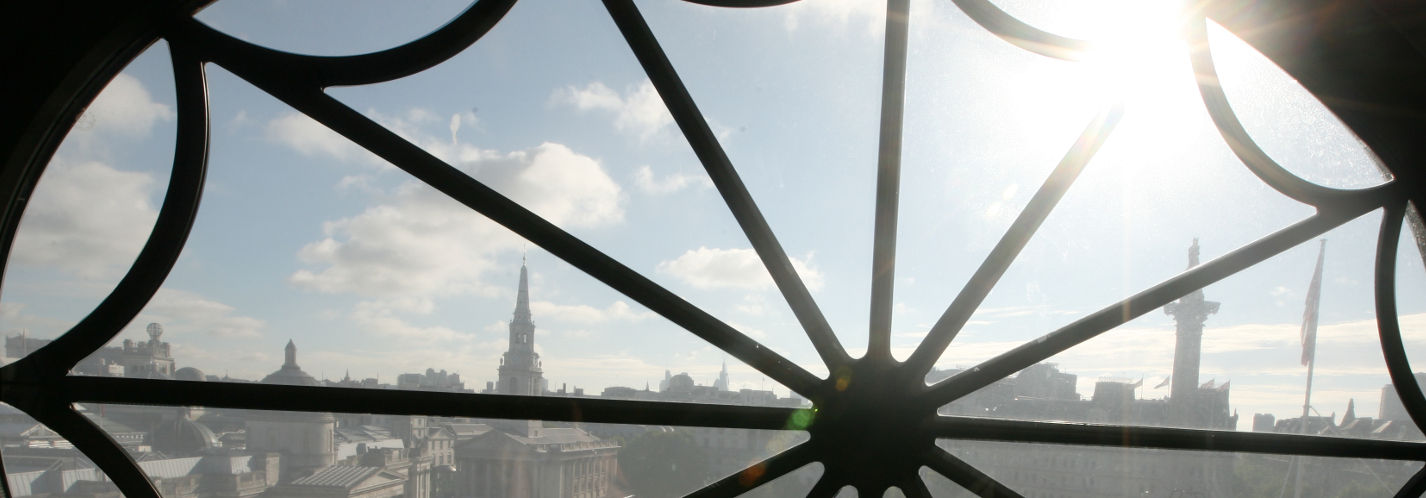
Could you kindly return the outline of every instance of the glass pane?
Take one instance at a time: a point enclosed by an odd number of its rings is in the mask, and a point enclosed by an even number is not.
[[[182,496],[196,484],[236,490],[243,495],[299,496],[320,493],[386,490],[407,496],[680,496],[805,441],[805,434],[788,431],[756,431],[728,429],[335,413],[309,413],[207,408],[108,405],[99,407],[115,418],[146,427],[137,459],[165,496]],[[767,484],[768,491],[806,488],[817,475],[799,471]]]
[[[1308,374],[1301,341],[1304,313],[1315,306],[1317,321],[1308,432],[1379,438],[1383,421],[1373,420],[1383,384],[1389,381],[1380,353],[1372,302],[1372,259],[1379,214],[1370,214],[1329,232],[1320,287],[1316,300],[1309,298],[1320,243],[1314,240],[1294,248],[1163,308],[1146,314],[950,405],[951,412],[968,415],[1123,424],[1289,432],[1299,432]],[[1204,262],[1214,256],[1205,249],[1200,257]]]
[[[543,395],[604,395],[617,398],[796,407],[806,402],[772,379],[440,193],[397,172],[381,179],[382,194],[346,196],[342,181],[350,172],[381,167],[374,164],[331,165],[311,162],[301,151],[267,145],[280,140],[259,126],[240,124],[215,138],[205,201],[190,239],[166,285],[123,332],[79,369],[83,374],[202,380],[256,381],[287,370],[301,382],[326,385]],[[214,115],[259,120],[292,112],[215,69]],[[263,181],[281,175],[283,182]]]
[[[647,76],[600,5],[594,2],[573,7],[521,2],[486,38],[464,53],[422,74],[379,85],[334,89],[331,93],[444,161],[723,320],[758,333],[758,340],[820,376],[826,371],[762,263]],[[769,209],[784,205],[788,194],[758,192],[757,183],[770,169],[743,165],[766,158],[766,153],[737,158],[735,146],[746,138],[720,123],[735,89],[693,87],[693,79],[713,70],[679,58],[677,67],[695,64],[684,80],[727,151],[811,292],[824,291],[831,273],[824,251],[787,238],[818,226],[805,220],[787,221],[772,218]],[[365,185],[380,186],[390,171],[355,174]],[[670,51],[682,49],[681,29],[669,34]],[[669,18],[656,7],[649,22],[662,35],[660,19]],[[510,58],[509,47],[524,47],[519,58]],[[855,275],[864,278],[864,268],[858,264]],[[840,308],[823,304],[824,314]],[[756,110],[740,103],[737,112]],[[848,284],[859,293],[866,285]]]
[[[1291,456],[1030,444],[975,442],[941,442],[948,451],[1025,496],[1260,496],[1264,497],[1289,496],[1300,486],[1304,496],[1385,496],[1394,494],[1420,467],[1420,463],[1381,460],[1313,457],[1295,458]],[[935,496],[960,496],[952,492]],[[1296,479],[1301,468],[1301,483]]]
[[[160,41],[143,52],[108,83],[67,134],[34,189],[21,220],[5,269],[4,297],[0,304],[0,331],[7,337],[6,362],[22,357],[35,349],[34,340],[53,338],[68,330],[102,300],[125,274],[150,234],[163,200],[172,166],[176,118],[172,72],[166,43]]]

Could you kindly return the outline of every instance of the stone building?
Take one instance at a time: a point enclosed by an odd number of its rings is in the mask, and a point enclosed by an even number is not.
[[[171,379],[175,372],[175,362],[171,354],[170,344],[162,341],[163,327],[158,323],[149,323],[146,330],[150,340],[141,343],[126,338],[119,347],[103,347],[75,365],[74,372],[84,375]],[[10,358],[20,358],[49,344],[53,340],[32,338],[23,332],[19,335],[7,337],[5,341],[6,356]]]
[[[332,413],[307,412],[249,411],[244,414],[246,421],[246,446],[248,451],[257,453],[270,452],[282,454],[280,482],[290,482],[336,463],[336,443],[334,435],[336,420]],[[285,360],[281,368],[265,377],[261,383],[303,386],[319,386],[319,382],[303,371],[297,363],[295,343],[289,341],[285,349]]]
[[[617,472],[618,443],[595,437],[578,428],[546,428],[532,422],[523,433],[492,430],[456,446],[455,453],[457,471],[455,489],[457,495],[479,498],[601,498],[605,496]]]

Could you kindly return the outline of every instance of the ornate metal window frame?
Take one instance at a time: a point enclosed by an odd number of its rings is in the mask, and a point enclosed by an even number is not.
[[[1229,0],[1198,3],[1185,28],[1202,97],[1215,125],[1242,163],[1272,189],[1317,209],[1312,216],[1135,294],[935,385],[925,386],[924,376],[995,284],[1118,121],[1119,109],[1112,106],[1095,117],[912,355],[900,363],[889,354],[909,0],[888,0],[882,97],[868,353],[857,359],[845,352],[632,0],[602,1],[830,372],[828,379],[816,376],[324,93],[328,86],[370,84],[411,75],[436,65],[476,42],[503,17],[515,0],[479,0],[443,27],[415,41],[383,51],[347,57],[302,56],[241,42],[192,19],[205,0],[131,1],[78,6],[63,3],[10,6],[7,47],[23,47],[5,63],[16,87],[3,97],[8,110],[0,134],[3,151],[0,257],[7,258],[22,211],[49,158],[88,102],[137,53],[160,38],[169,42],[178,104],[178,129],[172,174],[156,225],[125,277],[91,313],[49,345],[0,370],[0,398],[58,432],[96,462],[126,496],[158,498],[152,482],[111,438],[72,408],[78,402],[531,419],[783,430],[797,409],[659,402],[194,382],[71,376],[69,369],[113,338],[150,300],[173,267],[193,223],[203,186],[209,139],[204,64],[218,64],[410,174],[516,233],[813,401],[816,414],[806,442],[694,492],[692,496],[733,496],[815,461],[826,469],[808,496],[831,496],[847,485],[870,497],[894,486],[911,498],[930,495],[918,474],[924,465],[982,496],[1018,496],[1014,491],[934,444],[937,438],[1426,461],[1426,443],[1192,429],[980,419],[939,415],[936,408],[1371,211],[1384,210],[1376,257],[1376,309],[1382,348],[1392,379],[1416,427],[1426,429],[1426,400],[1411,373],[1396,318],[1395,254],[1406,216],[1419,221],[1426,142],[1417,137],[1426,117],[1426,64],[1414,26],[1395,24],[1425,10],[1403,1],[1348,2],[1271,0],[1246,9]],[[1325,188],[1296,177],[1269,158],[1242,129],[1215,80],[1212,57],[1204,42],[1208,17],[1242,36],[1304,84],[1373,149],[1395,177],[1381,186],[1354,190]],[[1026,51],[1071,60],[1084,52],[1089,43],[1038,30],[983,0],[950,0],[981,26]],[[687,0],[720,7],[762,7],[790,0]],[[1397,495],[1416,496],[1426,492],[1426,469],[1410,478]]]

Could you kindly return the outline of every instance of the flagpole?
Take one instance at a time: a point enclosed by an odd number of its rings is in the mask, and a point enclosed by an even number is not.
[[[1313,277],[1309,287],[1301,334],[1303,353],[1303,359],[1308,367],[1304,402],[1300,428],[1300,433],[1307,434],[1312,384],[1315,367],[1315,343],[1321,293],[1321,282],[1326,239],[1321,239],[1319,253]],[[1301,498],[1302,476],[1304,468],[1299,456],[1296,475],[1294,498]]]

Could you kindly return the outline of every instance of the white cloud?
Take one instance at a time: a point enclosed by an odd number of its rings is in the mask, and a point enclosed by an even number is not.
[[[711,188],[712,182],[705,177],[700,175],[674,174],[666,175],[662,178],[656,178],[654,173],[649,166],[645,165],[637,169],[635,175],[635,185],[642,193],[657,195],[662,195],[674,193],[696,184]]]
[[[531,310],[536,318],[547,321],[582,324],[591,324],[612,321],[640,321],[655,316],[651,311],[635,311],[626,301],[616,300],[607,307],[602,309],[587,305],[563,305],[545,301],[536,301],[531,303]]]
[[[147,137],[157,122],[174,120],[174,113],[168,105],[156,102],[140,81],[132,76],[121,73],[114,78],[96,98],[80,117],[77,126],[79,130],[93,130],[133,138]]]
[[[614,113],[614,125],[619,131],[631,133],[643,140],[647,140],[667,126],[673,123],[673,119],[651,82],[647,79],[637,85],[629,88],[622,95],[598,81],[592,82],[582,88],[570,86],[555,91],[549,100],[553,104],[569,105],[581,111],[600,110]]]
[[[773,281],[753,249],[722,249],[701,247],[687,252],[675,259],[659,263],[656,270],[674,276],[698,288],[709,289],[720,288],[763,289],[773,287]],[[805,260],[792,258],[792,264],[809,289],[815,290],[821,288],[822,274],[809,264],[810,256]]]
[[[41,178],[27,207],[14,243],[12,257],[15,262],[56,268],[84,278],[95,278],[119,273],[130,264],[147,238],[157,215],[157,210],[149,200],[154,181],[149,173],[118,170],[100,162],[73,163],[55,159]]]
[[[387,202],[370,208],[360,214],[324,224],[324,239],[305,245],[298,254],[301,261],[320,268],[299,270],[291,276],[292,283],[323,292],[383,296],[410,296],[427,297],[490,291],[480,278],[491,267],[495,254],[520,249],[521,239],[504,228],[424,184],[410,182],[399,187]],[[500,155],[484,151],[459,164],[463,169],[476,171],[492,185],[556,225],[580,227],[600,227],[623,220],[622,191],[593,159],[576,153],[561,144],[546,143],[532,149]]]
[[[886,4],[861,0],[821,0],[823,1],[797,2],[785,7],[784,27],[790,32],[799,30],[804,24],[820,25],[838,29],[844,29],[855,24],[861,24],[868,36],[879,35],[884,28]]]
[[[169,337],[198,333],[221,338],[240,338],[245,339],[261,337],[266,324],[263,320],[234,313],[236,309],[229,305],[209,299],[197,293],[177,289],[161,288],[154,297],[127,329],[133,335],[141,336],[147,324],[153,322],[162,323]]]

